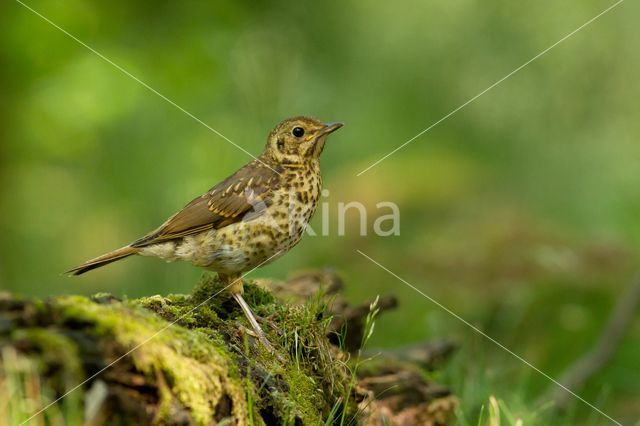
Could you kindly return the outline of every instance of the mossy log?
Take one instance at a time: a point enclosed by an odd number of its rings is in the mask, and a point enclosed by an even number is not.
[[[26,299],[0,293],[0,424],[174,424],[312,424],[445,424],[457,402],[447,389],[427,381],[423,372],[453,349],[449,344],[427,345],[401,352],[383,353],[354,373],[352,352],[357,351],[362,338],[363,322],[369,312],[369,304],[352,308],[337,293],[343,284],[336,274],[326,271],[299,274],[285,283],[265,279],[245,284],[245,297],[264,323],[263,328],[279,353],[275,357],[253,338],[238,306],[216,278],[204,278],[190,295],[155,296],[122,300],[105,293],[91,297],[59,296],[44,300]],[[380,309],[396,306],[393,297],[380,300]]]

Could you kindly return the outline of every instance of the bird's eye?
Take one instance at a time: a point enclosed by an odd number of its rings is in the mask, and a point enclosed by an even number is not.
[[[301,137],[303,136],[305,132],[303,128],[301,127],[295,127],[294,129],[293,127],[292,134],[296,137]]]

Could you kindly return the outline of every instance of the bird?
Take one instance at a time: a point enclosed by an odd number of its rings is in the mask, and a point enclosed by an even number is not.
[[[262,153],[206,192],[193,200],[153,231],[123,247],[87,261],[66,272],[71,275],[76,276],[133,255],[157,257],[168,262],[184,261],[217,273],[221,281],[237,301],[259,340],[268,349],[273,352],[273,348],[244,298],[242,274],[272,262],[287,252],[301,240],[305,229],[316,209],[322,185],[319,161],[329,135],[343,126],[341,122],[325,123],[307,116],[298,116],[283,120],[269,133],[266,145]]]

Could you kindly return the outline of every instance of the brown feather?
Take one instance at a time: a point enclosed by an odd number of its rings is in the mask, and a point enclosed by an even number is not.
[[[212,188],[208,192],[193,200],[156,230],[131,244],[132,247],[143,247],[195,234],[211,229],[217,229],[240,221],[247,212],[254,212],[257,208],[269,206],[272,191],[279,186],[279,174],[260,160],[251,162]]]
[[[85,262],[82,264],[66,272],[67,274],[74,275],[80,275],[91,270],[124,258],[137,253],[137,249],[130,246],[126,246]]]

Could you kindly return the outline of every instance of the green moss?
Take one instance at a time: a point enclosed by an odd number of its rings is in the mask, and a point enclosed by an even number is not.
[[[82,366],[76,346],[72,340],[55,330],[40,328],[26,328],[14,330],[11,337],[13,341],[22,342],[32,345],[32,349],[39,354],[40,371],[44,371],[47,369],[54,369],[64,366],[63,372],[64,374],[62,386],[63,390],[75,384],[82,378]]]
[[[288,362],[280,363],[269,355],[258,358],[256,364],[266,369],[286,383],[287,389],[283,392],[273,392],[268,398],[280,417],[288,421],[297,417],[307,424],[318,424],[331,410],[336,401],[346,393],[349,377],[343,364],[333,357],[326,335],[329,318],[323,319],[325,306],[316,300],[300,306],[291,306],[274,303],[270,305],[257,306],[255,310],[267,313],[280,329],[279,331],[269,328],[265,330],[272,342],[278,342],[278,347]]]
[[[157,389],[157,411],[153,420],[159,423],[167,422],[183,409],[196,424],[210,424],[213,419],[220,420],[219,406],[227,404],[227,414],[241,424],[252,418],[254,424],[289,423],[319,424],[348,390],[349,375],[343,364],[335,359],[326,337],[328,321],[324,314],[325,307],[318,299],[301,306],[291,306],[280,303],[267,291],[251,283],[245,283],[245,298],[255,312],[266,320],[264,331],[278,353],[276,357],[242,330],[250,327],[235,301],[216,278],[204,277],[190,295],[151,296],[134,300],[121,301],[108,294],[101,294],[91,297],[67,296],[50,299],[44,308],[59,328],[71,328],[89,337],[107,362],[117,361],[109,368],[128,374],[133,369],[144,376],[147,383]],[[73,360],[64,367],[74,376],[73,382],[81,382],[83,374],[75,343],[58,333],[42,328],[22,331],[24,339],[38,342],[49,355],[40,357],[43,364],[51,365],[53,358]]]
[[[78,296],[60,298],[55,301],[56,305],[61,308],[65,316],[90,322],[94,325],[96,334],[113,336],[123,348],[133,349],[130,356],[136,368],[158,384],[160,391],[160,416],[168,414],[175,398],[189,410],[194,420],[200,424],[208,423],[213,416],[215,408],[223,394],[232,399],[233,414],[243,418],[246,414],[246,407],[243,390],[239,378],[233,376],[227,351],[220,346],[220,340],[212,340],[209,335],[198,330],[189,330],[166,321],[143,307],[159,304],[163,307],[164,317],[168,313],[176,315],[182,311],[169,300],[160,300],[157,296],[138,301],[100,305]],[[194,317],[183,319],[188,323],[196,320],[197,313],[193,313]],[[158,377],[165,379],[158,382]]]

